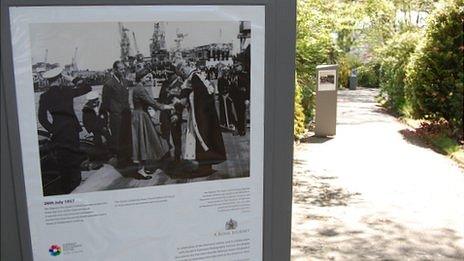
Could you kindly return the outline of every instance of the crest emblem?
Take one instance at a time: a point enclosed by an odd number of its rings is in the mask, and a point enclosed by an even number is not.
[[[230,219],[230,220],[226,222],[225,227],[226,230],[232,230],[236,229],[238,225],[237,221],[236,221],[232,219]]]

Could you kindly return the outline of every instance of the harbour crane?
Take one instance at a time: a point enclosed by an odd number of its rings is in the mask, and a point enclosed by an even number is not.
[[[77,71],[78,70],[76,58],[77,58],[77,55],[78,47],[76,47],[74,53],[73,58],[72,56],[71,66],[73,71]]]
[[[136,37],[134,32],[132,32],[134,44],[134,49],[135,47],[136,54],[140,54],[140,52],[137,44]]]
[[[126,28],[125,28],[121,22],[118,23],[119,29],[119,31],[121,39],[120,41],[121,59],[122,61],[126,61],[130,55],[130,42],[129,37],[127,33],[130,30]]]
[[[182,46],[182,42],[187,35],[188,37],[188,34],[183,33],[179,33],[179,29],[177,27],[176,32],[176,36],[178,36],[174,40],[176,44],[176,49],[179,50],[180,50]]]

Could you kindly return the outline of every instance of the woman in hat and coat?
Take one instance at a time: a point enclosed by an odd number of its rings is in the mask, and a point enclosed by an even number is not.
[[[157,132],[148,112],[148,108],[151,107],[157,110],[171,110],[175,108],[171,105],[161,104],[153,99],[146,88],[153,86],[151,71],[143,69],[136,72],[136,81],[137,83],[133,90],[133,101],[134,109],[132,113],[132,157],[133,161],[139,164],[139,168],[137,172],[139,174],[138,178],[143,179],[150,179],[151,177],[146,174],[152,174],[145,170],[145,165],[148,160],[161,160],[169,151],[169,147],[165,139],[162,138]]]

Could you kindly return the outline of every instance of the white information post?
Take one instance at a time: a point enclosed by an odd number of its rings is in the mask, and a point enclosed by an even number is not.
[[[14,67],[22,156],[31,240],[34,260],[131,260],[262,260],[263,194],[265,7],[256,6],[76,6],[10,7]],[[330,84],[330,74],[325,81]]]
[[[337,73],[338,69],[338,65],[318,65],[316,68],[318,81],[316,95],[316,119],[315,134],[318,136],[334,136],[336,132],[337,104],[337,91],[338,77]]]

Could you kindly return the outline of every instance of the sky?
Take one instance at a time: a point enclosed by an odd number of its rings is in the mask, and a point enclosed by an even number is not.
[[[112,63],[120,58],[120,48],[119,44],[120,40],[118,22],[104,22],[100,23],[62,23],[30,24],[30,33],[32,56],[32,64],[44,61],[45,55],[45,50],[48,49],[48,55],[47,62],[52,63],[60,63],[60,65],[70,64],[76,47],[78,48],[76,59],[77,63],[79,69],[99,70],[103,70],[111,67]],[[183,42],[183,47],[188,48],[211,43],[224,42],[233,44],[233,54],[238,53],[240,41],[237,37],[239,30],[239,22],[164,22],[167,49],[170,49],[175,46],[174,40],[176,36],[177,31],[187,34]],[[129,36],[131,40],[131,47],[133,47],[132,31],[135,33],[139,50],[144,56],[149,56],[149,50],[150,38],[152,38],[154,22],[124,22],[123,26],[131,30]]]

